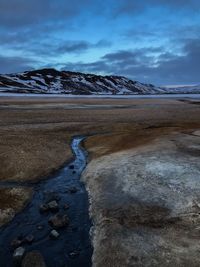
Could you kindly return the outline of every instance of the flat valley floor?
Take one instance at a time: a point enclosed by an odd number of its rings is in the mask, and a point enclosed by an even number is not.
[[[0,97],[0,225],[8,223],[31,199],[34,189],[29,185],[46,177],[65,163],[70,161],[73,157],[70,147],[71,137],[78,135],[83,135],[87,137],[84,142],[84,146],[89,153],[87,166],[82,176],[89,194],[91,204],[90,209],[90,215],[93,221],[92,242],[94,249],[92,261],[94,267],[170,266],[200,266],[200,245],[199,241],[200,229],[200,99],[100,99],[25,97]]]

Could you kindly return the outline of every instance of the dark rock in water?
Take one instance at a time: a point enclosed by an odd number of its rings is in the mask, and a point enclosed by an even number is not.
[[[56,215],[50,217],[49,220],[49,224],[56,229],[62,228],[68,226],[69,222],[69,219],[67,215],[56,214]]]
[[[68,189],[68,192],[72,193],[72,194],[77,192],[79,190],[75,187],[72,187]]]
[[[69,205],[68,204],[64,204],[63,207],[64,211],[65,210],[69,209]]]
[[[47,212],[49,209],[48,205],[47,204],[44,204],[40,205],[40,212],[43,213]]]
[[[74,169],[72,173],[75,174],[76,174],[76,171]]]
[[[42,225],[37,225],[37,229],[39,230],[43,230],[44,228],[44,226]]]
[[[60,198],[58,194],[58,193],[50,191],[49,191],[45,193],[45,199],[46,203],[56,200],[57,201],[61,200],[60,199]]]
[[[21,245],[25,243],[27,244],[31,244],[34,240],[34,237],[31,233],[29,236],[28,234],[25,238],[19,237],[15,239],[11,242],[11,247],[16,248],[20,247]]]
[[[40,205],[40,212],[43,213],[50,211],[53,212],[57,212],[59,210],[59,206],[56,200],[52,200],[54,201],[50,201],[49,203]]]
[[[43,257],[40,252],[36,251],[31,251],[33,252],[28,252],[25,256],[22,262],[22,267],[46,267],[45,261],[44,261]]]
[[[18,238],[17,238],[13,240],[12,239],[11,245],[10,243],[11,247],[16,248],[21,246],[22,244],[22,240]]]
[[[46,205],[48,205],[48,209],[53,212],[57,212],[59,209],[59,208],[58,204],[56,200],[50,202]]]
[[[31,233],[30,235],[26,236],[24,241],[29,244],[30,244],[34,241],[34,237]]]
[[[19,263],[20,263],[25,253],[25,248],[23,247],[18,247],[14,252],[13,254],[13,258],[14,262],[18,264]]]
[[[74,169],[75,168],[74,165],[70,165],[69,168],[70,169]]]
[[[73,251],[69,253],[69,257],[71,258],[75,258],[79,256],[80,252],[79,254],[79,251]]]
[[[53,239],[57,239],[59,237],[59,233],[55,230],[52,230],[50,233],[50,237]]]

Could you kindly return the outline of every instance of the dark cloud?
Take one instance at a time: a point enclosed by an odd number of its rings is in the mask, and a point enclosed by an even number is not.
[[[164,51],[163,48],[159,47],[152,48],[154,47],[150,47],[148,48],[143,48],[132,50],[121,50],[116,52],[110,53],[107,54],[102,57],[102,61],[103,60],[110,63],[111,64],[117,64],[118,67],[126,68],[127,65],[133,65],[135,66],[143,64],[148,64],[154,60],[154,53],[160,53]]]
[[[22,57],[7,57],[0,55],[0,63],[1,61],[0,68],[0,73],[11,73],[15,70],[18,72],[28,70],[32,70],[34,65],[40,63],[34,60]]]
[[[110,0],[106,1],[98,0],[75,0],[71,1],[59,0],[0,0],[0,46],[2,55],[9,54],[8,58],[0,55],[0,72],[8,72],[19,71],[35,67],[38,68],[44,66],[65,68],[71,70],[100,73],[123,75],[146,82],[163,83],[188,82],[199,82],[198,74],[200,57],[199,51],[200,29],[199,23],[200,1],[196,0]],[[85,62],[69,63],[63,64],[64,58],[74,60],[74,56],[82,58]],[[97,60],[89,64],[83,54],[87,52],[90,62],[94,55]],[[130,49],[132,44],[135,49]]]
[[[191,10],[191,9],[195,10],[200,9],[200,4],[199,0],[145,0],[141,1],[133,0],[119,0],[118,5],[115,9],[114,15],[118,15],[129,14],[133,14],[136,12],[141,12],[147,9],[151,8],[165,8],[174,9],[176,12],[186,8],[187,9]]]
[[[110,42],[105,40],[101,40],[94,44],[89,42],[83,41],[72,41],[68,40],[70,41],[66,41],[64,45],[60,46],[57,47],[56,52],[69,53],[79,53],[84,52],[90,49],[97,48],[105,47],[109,47],[113,44]]]
[[[106,47],[111,47],[112,45],[112,41],[107,40],[103,39],[99,40],[96,44],[93,45],[97,48]]]
[[[200,40],[198,39],[185,40],[182,52],[182,55],[176,55],[170,52],[166,52],[160,47],[156,49],[154,48],[145,48],[133,51],[117,51],[117,52],[104,55],[101,60],[91,63],[87,64],[79,62],[75,64],[66,64],[63,69],[67,68],[72,69],[75,71],[96,72],[111,74],[128,76],[129,78],[139,80],[145,82],[151,82],[156,84],[187,83],[196,83],[200,82],[199,70],[200,68]],[[154,53],[160,52],[160,56],[154,55],[150,56],[148,55]]]
[[[57,51],[67,53],[73,53],[85,51],[89,49],[91,45],[89,42],[81,41],[67,41],[69,42],[65,42],[67,43],[57,48]]]
[[[43,35],[44,36],[38,35],[34,35],[30,32],[24,32],[7,34],[0,39],[0,46],[8,48],[16,50],[14,51],[20,50],[18,51],[24,50],[28,53],[33,55],[46,56],[53,56],[63,54],[80,54],[85,52],[91,49],[107,47],[112,47],[112,42],[102,39],[95,43],[91,43],[83,40],[68,40],[56,39],[55,37],[52,43],[51,36],[48,35],[48,33]]]
[[[109,70],[109,66],[106,62],[102,61],[95,61],[97,62],[87,63],[80,62],[72,63],[60,64],[60,66],[59,66],[61,70],[82,71],[80,72],[91,73],[108,73],[108,74],[112,72],[112,71],[111,67]]]
[[[142,11],[148,8],[164,7],[175,8],[176,11],[184,8],[188,9],[199,10],[200,6],[199,0],[145,0],[141,1],[135,0],[120,0],[116,1],[112,0],[109,0],[105,2],[98,0],[75,0],[71,1],[57,0],[14,0],[10,1],[6,0],[0,0],[0,27],[3,28],[12,27],[10,28],[22,27],[26,27],[29,25],[34,25],[56,21],[66,21],[70,18],[71,19],[75,19],[77,15],[84,12],[88,12],[90,15],[95,12],[95,15],[103,15],[105,16],[109,14],[119,15],[126,14],[134,14],[134,12]]]
[[[36,0],[32,1],[22,0],[14,0],[10,1],[6,0],[0,0],[0,27],[26,27],[32,24],[46,23],[53,20],[59,20],[71,18],[79,13],[81,9],[91,4],[92,4],[92,0],[81,0],[65,1],[59,0],[61,1],[53,0]]]

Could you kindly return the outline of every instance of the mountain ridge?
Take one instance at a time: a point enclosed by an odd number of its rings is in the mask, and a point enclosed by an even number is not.
[[[151,84],[147,84],[136,81],[131,80],[123,76],[112,75],[108,76],[109,75],[104,76],[100,75],[77,72],[69,71],[61,71],[51,68],[45,68],[43,69],[27,71],[19,73],[5,74],[0,74],[0,92],[23,93],[48,94],[61,94],[84,95],[122,95],[155,94],[180,93],[191,93],[191,90],[187,88],[183,90],[176,90],[172,88],[157,87]],[[194,89],[193,88],[192,93],[200,93],[200,87],[198,87]]]

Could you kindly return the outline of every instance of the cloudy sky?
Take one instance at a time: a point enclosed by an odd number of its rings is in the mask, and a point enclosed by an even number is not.
[[[8,73],[45,67],[103,74],[112,74],[121,75],[144,82],[148,82],[160,85],[185,84],[193,84],[200,83],[200,0],[194,0],[90,0],[0,0],[0,73]]]

